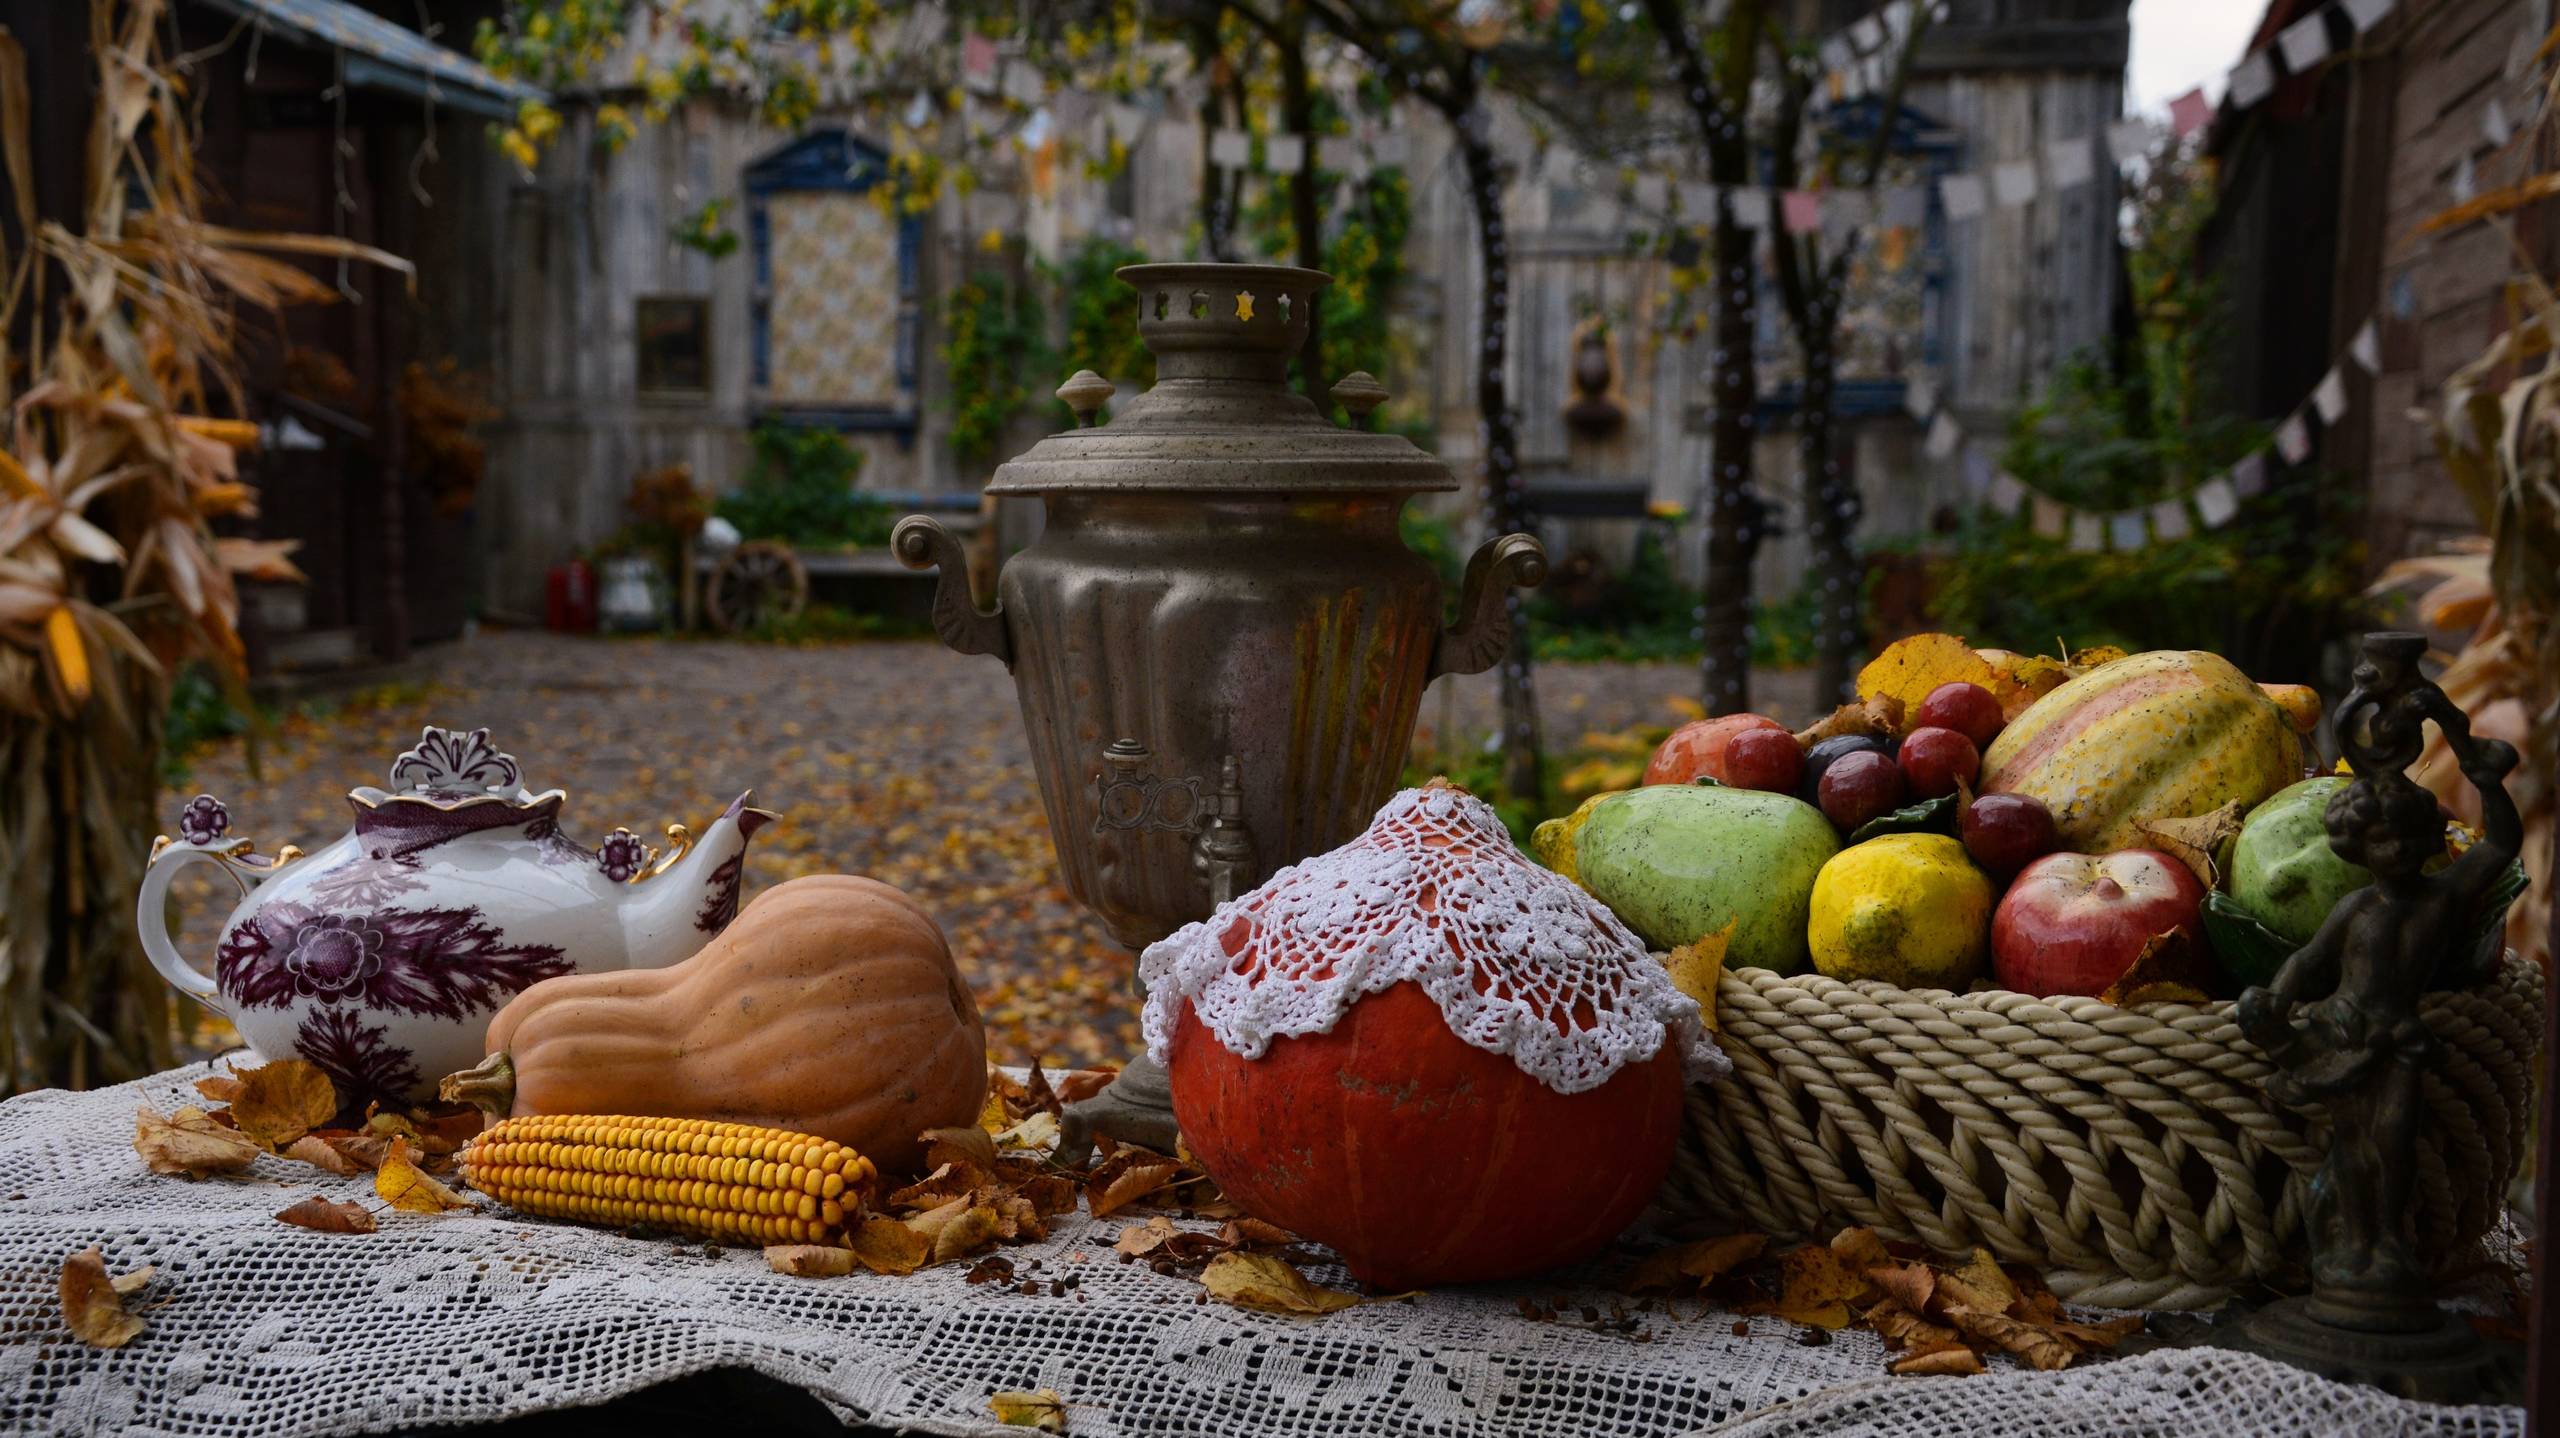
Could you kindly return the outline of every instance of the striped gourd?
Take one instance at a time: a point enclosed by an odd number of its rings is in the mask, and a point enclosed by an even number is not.
[[[2152,651],[2106,663],[2052,690],[2001,731],[1982,756],[1980,792],[2028,794],[2051,810],[2065,847],[2089,854],[2153,845],[2144,823],[2208,813],[2232,801],[2251,807],[2300,778],[2305,754],[2286,710],[2227,661],[2206,651]]]
[[[735,1123],[663,1117],[555,1115],[505,1118],[477,1136],[463,1152],[463,1175],[476,1190],[525,1213],[610,1226],[645,1226],[709,1239],[758,1244],[837,1243],[877,1184],[873,1162],[845,1145],[805,1134]]]

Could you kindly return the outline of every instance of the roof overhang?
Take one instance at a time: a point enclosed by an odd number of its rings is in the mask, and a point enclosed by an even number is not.
[[[200,0],[239,17],[268,34],[339,53],[348,85],[403,95],[501,120],[512,120],[521,102],[549,98],[541,88],[498,76],[468,56],[343,0]]]

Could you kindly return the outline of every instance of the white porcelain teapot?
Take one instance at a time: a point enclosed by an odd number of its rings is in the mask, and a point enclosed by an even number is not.
[[[288,846],[269,859],[228,834],[228,813],[213,795],[199,795],[182,811],[179,840],[159,839],[139,892],[139,918],[145,951],[168,982],[228,1018],[261,1056],[306,1058],[329,1074],[346,1102],[416,1103],[432,1097],[436,1078],[478,1062],[489,1017],[528,984],[560,974],[666,966],[693,954],[737,914],[747,838],[778,815],[749,806],[752,790],[733,801],[697,843],[682,825],[668,825],[666,856],[619,828],[593,852],[568,839],[557,826],[564,792],[529,793],[516,759],[495,749],[485,729],[463,733],[430,726],[391,766],[388,790],[361,786],[348,795],[356,820],[348,834],[308,856]],[[177,871],[194,861],[219,863],[244,893],[223,927],[210,980],[180,957],[167,928],[167,890]]]

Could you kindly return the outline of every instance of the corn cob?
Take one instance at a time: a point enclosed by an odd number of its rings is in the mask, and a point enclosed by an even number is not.
[[[463,1174],[473,1188],[520,1212],[610,1226],[647,1226],[709,1239],[759,1244],[838,1243],[877,1183],[873,1162],[843,1144],[810,1135],[735,1123],[661,1117],[554,1115],[504,1118],[475,1138],[463,1153]]]

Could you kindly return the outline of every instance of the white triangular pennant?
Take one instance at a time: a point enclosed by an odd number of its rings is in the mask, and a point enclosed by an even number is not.
[[[2032,202],[2037,190],[2036,166],[2030,159],[2001,163],[1993,169],[1993,191],[1998,203],[2005,208],[2012,208]]]
[[[1895,186],[1884,193],[1882,221],[1887,228],[1919,229],[1926,223],[1927,202],[1926,191],[1918,186]]]
[[[1658,215],[1668,210],[1671,183],[1667,177],[1658,173],[1640,173],[1635,178],[1632,190],[1633,203],[1639,210]]]
[[[1228,169],[1241,168],[1251,161],[1251,136],[1246,130],[1222,127],[1212,132],[1210,147],[1211,164]]]
[[[2229,72],[2227,80],[2227,94],[2233,104],[2243,109],[2256,105],[2272,91],[2277,78],[2272,63],[2263,51],[2249,55]]]
[[[2241,499],[2249,498],[2263,492],[2267,486],[2265,454],[2253,451],[2234,464],[2229,472],[2232,488]]]
[[[2074,513],[2070,520],[2069,547],[2076,552],[2099,552],[2105,548],[2105,523],[2101,516],[2088,513]]]
[[[1912,418],[1925,421],[1936,411],[1938,399],[1934,383],[1926,375],[1914,375],[1906,382],[1904,408]]]
[[[1736,225],[1748,229],[1764,230],[1768,227],[1770,218],[1771,193],[1765,189],[1735,187],[1727,190],[1727,203]]]
[[[2191,531],[2186,507],[2182,500],[2171,499],[2158,502],[2151,507],[2150,520],[2153,533],[2160,542],[2167,543],[2186,537]]]
[[[2482,134],[2492,147],[2504,147],[2512,137],[2512,125],[2500,98],[2493,95],[2488,100],[2482,114]]]
[[[2368,319],[2359,329],[2351,341],[2348,352],[2354,361],[2370,375],[2379,375],[2381,371],[2381,357],[2379,351],[2378,327],[2375,321]]]
[[[2116,551],[2129,553],[2147,547],[2146,511],[2134,509],[2117,512],[2108,518],[2109,539]]]
[[[2039,494],[2031,495],[2033,533],[2048,539],[2061,539],[2064,535],[2069,523],[2069,512],[2065,506]]]
[[[2105,129],[2106,144],[2112,161],[2119,166],[2147,157],[2153,144],[2154,130],[2149,120],[2136,115],[2113,123]]]
[[[2046,175],[2053,188],[2061,190],[2088,183],[2094,177],[2094,164],[2090,140],[2084,136],[2048,142],[2045,148]]]
[[[2014,514],[2027,499],[2027,490],[2013,475],[2005,471],[1997,471],[1993,476],[1987,495],[1987,502],[1995,512],[2005,515]]]
[[[2294,74],[2306,74],[2330,53],[2325,8],[2315,10],[2303,19],[2283,29],[2278,37],[2287,70]]]
[[[1861,18],[1850,28],[1849,35],[1851,42],[1861,51],[1874,51],[1884,43],[1885,31],[1883,23],[1877,15],[1872,13]]]
[[[1951,414],[1941,410],[1932,422],[1924,449],[1930,458],[1943,460],[1955,452],[1962,442],[1964,433]]]
[[[2288,464],[2298,465],[2308,458],[2311,451],[2311,440],[2307,422],[2298,411],[2289,417],[2278,426],[2275,435],[2276,448]]]
[[[2312,399],[2324,425],[2334,424],[2346,411],[2348,400],[2344,371],[2333,365],[2315,388]]]
[[[1689,181],[1680,184],[1677,191],[1681,218],[1693,224],[1713,223],[1717,206],[1718,187],[1709,182]]]
[[[1306,165],[1308,151],[1307,137],[1293,132],[1266,135],[1264,142],[1265,168],[1273,174],[1296,174]]]
[[[2198,488],[2193,495],[2199,516],[2207,529],[2219,529],[2237,514],[2237,499],[2229,482],[2225,477],[2216,476]]]
[[[1979,499],[1988,492],[1995,470],[1993,456],[1985,445],[1970,443],[1964,446],[1962,461],[1962,476],[1964,485],[1969,494]]]
[[[1976,174],[1959,172],[1946,175],[1940,181],[1941,201],[1950,220],[1967,220],[1979,216],[1985,210],[1985,192],[1982,178]]]
[[[2390,14],[2395,7],[2396,0],[2342,0],[2343,7],[2348,14],[2355,29],[2360,35],[2369,31]]]

